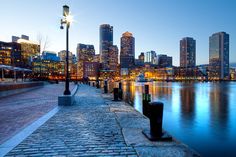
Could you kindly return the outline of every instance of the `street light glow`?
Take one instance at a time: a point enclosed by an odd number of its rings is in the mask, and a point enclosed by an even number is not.
[[[73,20],[73,16],[70,14],[65,17],[67,23],[71,23],[75,20]]]

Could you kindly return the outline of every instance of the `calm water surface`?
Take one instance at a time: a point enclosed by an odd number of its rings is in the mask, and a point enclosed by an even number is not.
[[[166,130],[176,138],[197,151],[203,156],[232,156],[236,157],[236,82],[210,83],[191,83],[169,82],[154,82],[145,84],[149,84],[149,91],[152,96],[152,101],[160,101],[164,103],[164,121],[163,128]],[[123,82],[123,91],[124,89],[126,99],[130,98],[133,103],[134,108],[141,112],[142,112],[142,95],[145,83]]]

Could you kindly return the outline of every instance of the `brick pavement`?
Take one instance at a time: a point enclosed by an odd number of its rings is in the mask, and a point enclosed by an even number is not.
[[[57,106],[57,99],[58,95],[62,94],[64,90],[64,83],[59,83],[61,84],[52,84],[46,85],[41,88],[36,89],[26,92],[2,98],[0,98],[0,125],[1,123],[0,132],[0,144],[2,143],[17,133],[36,120]],[[70,85],[71,89],[73,89],[73,84]]]
[[[137,154],[134,148],[126,143],[122,133],[122,129],[117,121],[115,113],[110,110],[110,107],[107,102],[101,95],[101,91],[97,89],[83,85],[81,85],[76,96],[76,105],[67,107],[62,107],[56,115],[55,115],[31,135],[27,138],[10,152],[5,156],[131,156],[135,157]]]

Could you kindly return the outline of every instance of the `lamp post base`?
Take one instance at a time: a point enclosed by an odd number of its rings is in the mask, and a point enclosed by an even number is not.
[[[68,90],[65,90],[64,93],[64,95],[70,95],[72,93]]]

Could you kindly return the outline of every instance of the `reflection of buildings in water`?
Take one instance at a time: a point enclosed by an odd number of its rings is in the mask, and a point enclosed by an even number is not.
[[[151,89],[151,94],[153,98],[153,100],[163,99],[170,100],[172,96],[172,83],[170,82],[162,82],[158,83],[154,83],[152,87],[151,85],[152,91]]]
[[[124,100],[130,103],[134,102],[133,101],[134,93],[132,93],[132,90],[135,90],[131,88],[136,88],[134,87],[130,87],[135,85],[131,84],[133,83],[129,81],[126,81],[122,83],[122,87],[123,91]]]
[[[228,92],[229,94],[229,88],[227,83],[216,83],[218,84],[214,84],[211,86],[210,99],[210,116],[212,129],[215,129],[211,131],[214,131],[216,129],[220,129],[220,132],[224,131],[224,133],[227,133],[228,123],[228,119],[229,113],[228,109],[229,105],[229,97]]]
[[[186,122],[193,123],[195,116],[195,85],[193,84],[182,84],[182,88],[180,90],[180,98],[181,112],[181,116],[182,120],[186,120],[185,124],[189,124]]]

